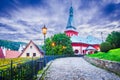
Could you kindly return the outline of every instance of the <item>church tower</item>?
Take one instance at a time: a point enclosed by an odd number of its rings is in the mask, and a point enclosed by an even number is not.
[[[76,29],[73,24],[73,16],[74,18],[73,13],[73,7],[71,6],[69,10],[69,16],[66,28],[65,33],[66,35],[70,37],[74,35],[76,35],[77,37],[78,33],[76,30]]]

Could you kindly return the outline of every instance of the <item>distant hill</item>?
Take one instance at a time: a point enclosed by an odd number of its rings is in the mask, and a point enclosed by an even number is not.
[[[20,44],[24,44],[23,45],[27,43],[21,42],[17,42],[6,40],[0,40],[0,48],[1,46],[12,50],[18,50],[20,45]]]

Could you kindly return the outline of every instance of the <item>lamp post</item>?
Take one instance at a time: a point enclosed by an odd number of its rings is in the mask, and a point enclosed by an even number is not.
[[[56,45],[55,42],[52,42],[51,45],[53,47]],[[54,60],[54,52],[52,47],[53,57]]]
[[[44,52],[45,64],[46,66],[46,55],[45,57],[46,53],[46,49],[45,40],[47,31],[47,27],[46,29],[45,24],[43,28],[42,27],[42,32],[44,36],[44,48],[45,52]]]
[[[67,47],[66,46],[62,46],[63,51],[64,53],[64,51]],[[65,56],[67,55],[62,55]]]
[[[61,47],[64,49],[66,49],[66,46]]]

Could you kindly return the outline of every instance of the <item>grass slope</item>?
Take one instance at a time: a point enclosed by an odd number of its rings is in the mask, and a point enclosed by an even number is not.
[[[96,58],[108,60],[120,62],[120,48],[116,49],[113,49],[107,52],[108,53],[100,52],[99,52],[95,54],[90,54],[86,56],[92,57],[95,57]]]
[[[30,61],[33,59],[31,58],[14,58],[10,59],[0,59],[0,70],[6,69],[10,67],[11,61],[12,59],[13,62],[13,66],[17,66],[17,64],[22,64],[26,62]],[[35,60],[39,58],[34,58],[33,60]]]

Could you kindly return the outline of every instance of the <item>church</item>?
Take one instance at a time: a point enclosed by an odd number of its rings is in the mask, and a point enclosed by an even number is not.
[[[73,48],[75,56],[76,55],[80,55],[91,54],[95,52],[96,51],[100,51],[100,46],[99,43],[100,45],[100,40],[92,36],[90,36],[90,35],[85,38],[80,37],[79,35],[79,31],[76,31],[78,30],[74,27],[73,22],[74,15],[73,14],[73,7],[71,6],[69,10],[69,16],[66,28],[64,32],[69,38],[70,36],[70,38],[72,42],[71,44]]]

